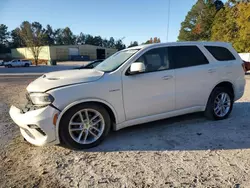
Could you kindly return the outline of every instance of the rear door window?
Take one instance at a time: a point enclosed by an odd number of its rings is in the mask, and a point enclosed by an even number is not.
[[[181,68],[195,66],[207,64],[209,63],[206,57],[205,56],[197,46],[171,46],[173,47],[168,47],[168,51],[171,64],[173,64],[175,68]]]
[[[235,58],[231,52],[226,48],[225,47],[213,46],[205,46],[205,47],[213,56],[216,60],[220,61],[224,61],[235,60]]]

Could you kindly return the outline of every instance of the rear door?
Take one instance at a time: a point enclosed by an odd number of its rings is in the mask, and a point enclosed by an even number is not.
[[[205,47],[214,58],[214,62],[216,63],[217,69],[218,74],[220,74],[221,79],[228,80],[230,80],[234,71],[235,64],[237,66],[239,66],[239,63],[235,61],[236,59],[232,53],[226,48],[221,46],[212,46],[206,45]]]
[[[176,110],[194,107],[201,107],[205,105],[208,98],[213,87],[217,80],[216,75],[217,70],[213,68],[214,66],[210,64],[208,58],[202,52],[206,50],[201,46],[191,45],[187,45],[185,46],[175,46],[169,47],[169,51],[170,61],[175,66],[176,80],[176,86],[175,84],[176,92]]]

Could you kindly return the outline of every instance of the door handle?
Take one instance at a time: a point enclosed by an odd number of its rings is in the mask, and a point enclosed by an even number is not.
[[[216,72],[216,69],[210,69],[209,68],[208,73],[212,73]]]
[[[162,79],[164,80],[168,80],[173,78],[173,76],[171,75],[167,75],[169,76],[163,76]]]

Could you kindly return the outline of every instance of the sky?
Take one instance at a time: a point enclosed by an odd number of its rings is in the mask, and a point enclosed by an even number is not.
[[[132,41],[145,42],[152,37],[159,37],[162,42],[167,42],[168,10],[169,0],[70,0],[0,0],[0,24],[4,24],[7,25],[9,30],[16,29],[23,21],[27,21],[31,22],[36,21],[40,22],[45,27],[48,23],[55,29],[69,26],[73,33],[77,35],[81,32],[95,36],[99,35],[104,38],[114,37],[116,39],[120,39],[124,37],[123,41],[127,46]],[[176,41],[179,33],[181,23],[196,0],[170,0],[170,16],[168,41],[171,42]]]

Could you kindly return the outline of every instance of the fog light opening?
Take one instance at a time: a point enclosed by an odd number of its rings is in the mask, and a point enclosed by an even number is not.
[[[39,127],[38,126],[34,124],[28,124],[30,125],[26,125],[31,129],[35,129]]]

